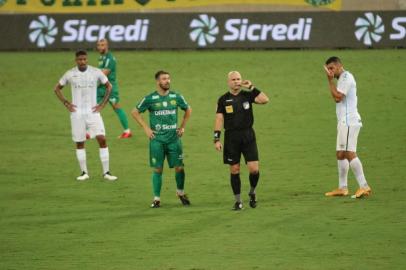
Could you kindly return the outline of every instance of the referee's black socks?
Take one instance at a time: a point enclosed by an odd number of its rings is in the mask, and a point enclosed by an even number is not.
[[[250,194],[255,194],[255,189],[258,183],[260,174],[259,175],[259,171],[255,173],[251,173],[249,174],[250,188]]]
[[[241,190],[241,184],[240,175],[239,173],[237,174],[230,174],[230,179],[231,185],[235,198],[237,202],[241,202],[240,196]]]

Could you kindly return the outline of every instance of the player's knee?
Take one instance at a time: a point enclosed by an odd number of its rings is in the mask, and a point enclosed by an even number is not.
[[[163,170],[162,168],[154,168],[154,172],[158,174],[162,174]]]
[[[184,168],[182,167],[175,167],[175,172],[178,173],[185,171],[184,170]]]
[[[357,156],[355,152],[348,151],[345,153],[345,157],[350,161],[356,158]]]
[[[344,151],[337,151],[336,154],[336,156],[338,160],[342,160],[346,158],[346,155]]]
[[[96,138],[98,142],[100,147],[103,148],[107,147],[107,143],[104,135],[98,135],[100,136],[96,136]]]
[[[76,144],[76,148],[79,149],[84,149],[85,145],[85,142],[77,142]]]
[[[230,168],[230,173],[232,174],[236,174],[240,173],[240,168],[239,164],[235,164],[237,165],[231,165]]]

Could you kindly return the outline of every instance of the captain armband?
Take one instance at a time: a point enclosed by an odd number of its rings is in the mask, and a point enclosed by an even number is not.
[[[213,135],[214,139],[214,143],[218,142],[219,140],[220,142],[221,132],[222,131],[216,130],[215,130]]]

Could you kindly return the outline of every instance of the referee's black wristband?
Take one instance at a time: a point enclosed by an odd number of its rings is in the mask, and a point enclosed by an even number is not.
[[[214,143],[218,142],[219,140],[220,142],[221,132],[222,131],[216,130],[215,130],[213,135],[214,137]]]
[[[255,97],[259,95],[261,92],[260,90],[255,87],[254,87],[251,92],[253,93]]]

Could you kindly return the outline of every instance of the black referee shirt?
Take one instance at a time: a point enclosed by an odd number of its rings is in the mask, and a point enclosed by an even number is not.
[[[258,91],[247,91],[241,90],[238,95],[234,95],[228,92],[219,98],[217,106],[217,113],[222,113],[224,116],[224,130],[241,130],[245,129],[252,128],[254,121],[252,106],[255,100],[256,96],[258,96],[260,92]]]

